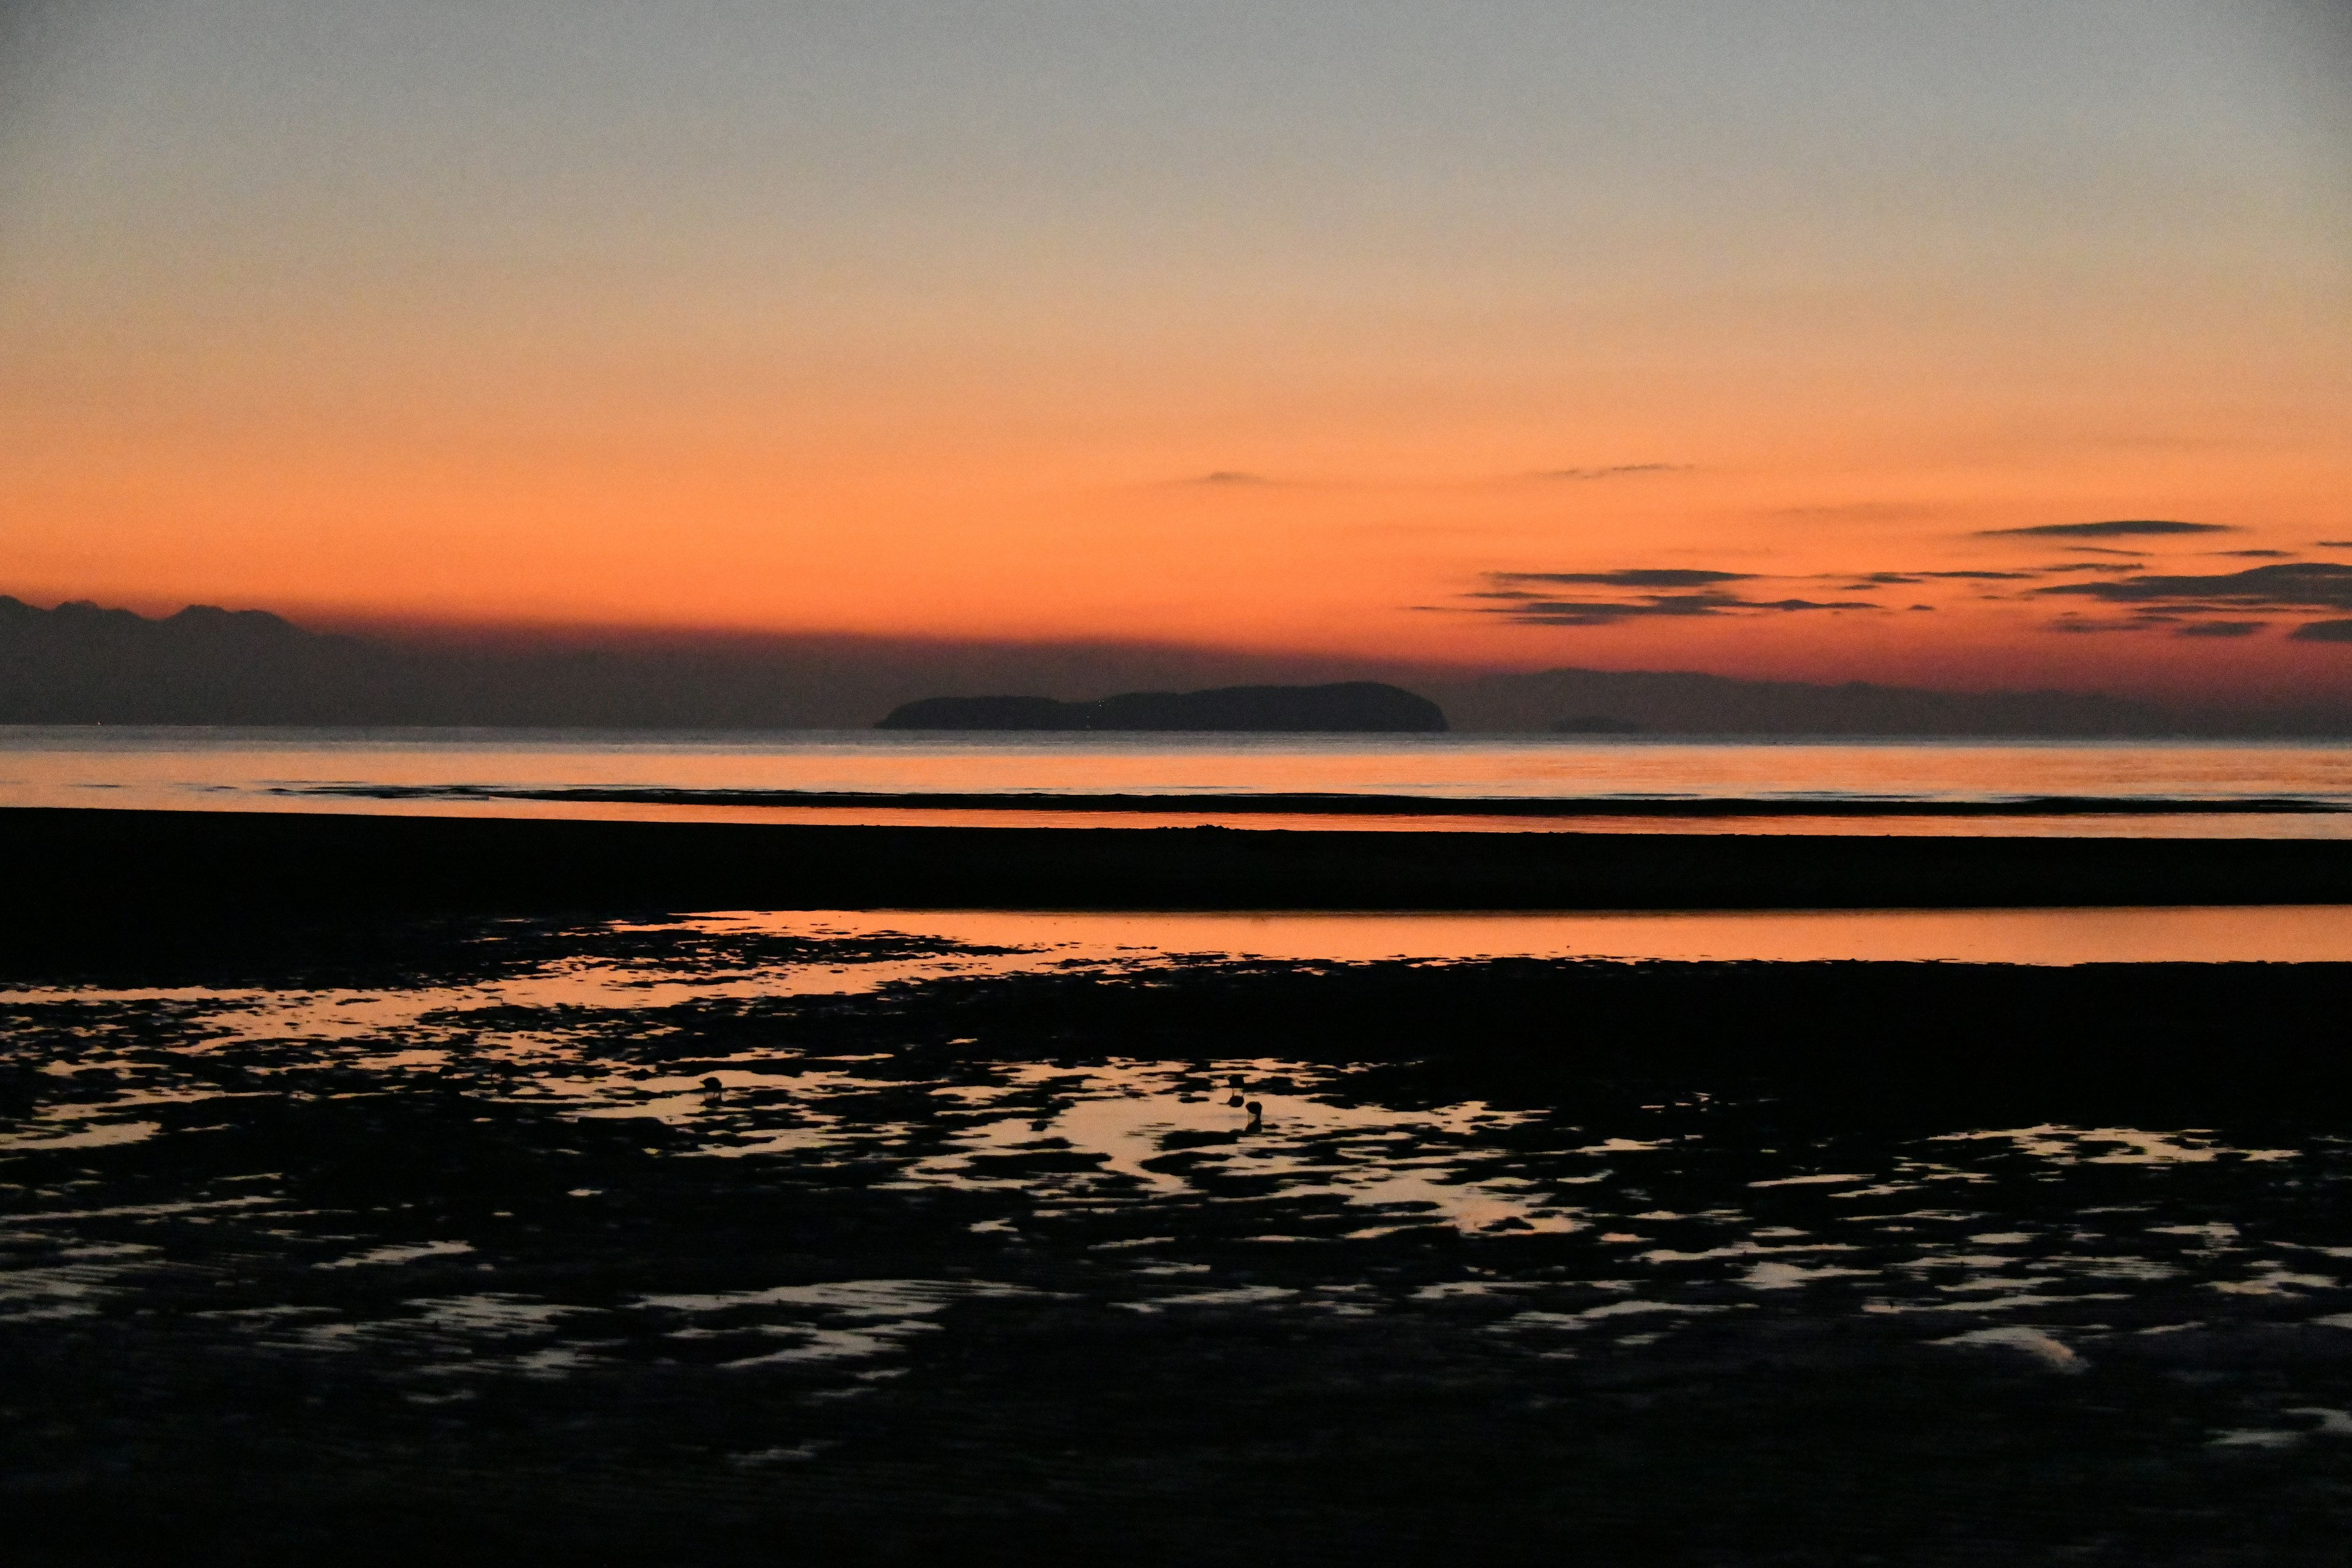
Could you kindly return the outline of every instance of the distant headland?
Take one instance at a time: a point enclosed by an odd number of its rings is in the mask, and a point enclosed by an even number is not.
[[[1225,687],[1188,692],[1133,692],[1083,702],[1021,696],[926,699],[901,704],[877,723],[877,729],[966,731],[1443,732],[1450,726],[1435,703],[1390,684],[1360,681],[1306,686],[1266,685]]]
[[[0,725],[479,726],[768,731],[864,729],[886,712],[885,728],[1312,731],[1619,736],[2352,737],[2352,700],[2328,686],[2293,701],[2181,703],[2061,690],[1945,691],[1854,681],[1829,684],[1740,679],[1706,672],[1605,670],[1571,667],[1517,672],[1323,662],[1302,668],[1209,650],[793,635],[730,643],[597,641],[547,637],[479,643],[316,632],[264,611],[194,605],[155,617],[75,600],[43,609],[0,593]],[[922,692],[1171,687],[1216,680],[1298,679],[1359,673],[1409,681],[1410,690],[1373,681],[1142,690],[1094,702],[1006,698],[908,700]],[[1296,693],[1260,705],[1252,693]],[[1349,692],[1383,694],[1358,708]]]

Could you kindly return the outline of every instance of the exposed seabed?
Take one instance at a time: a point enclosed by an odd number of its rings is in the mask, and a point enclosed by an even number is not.
[[[16,896],[0,905],[0,938],[70,952],[104,944],[110,932],[140,924],[167,938],[227,918],[290,920],[441,911],[562,912],[693,909],[1450,910],[1818,909],[2352,904],[2352,839],[1298,831],[1219,828],[894,826],[17,807],[0,809],[0,861],[12,870]]]
[[[759,917],[355,918],[347,912],[253,925],[214,921],[0,959],[0,1462],[13,1560],[996,1562],[1077,1553],[1143,1562],[2335,1563],[2352,1484],[2352,1100],[2341,1025],[2352,967],[2329,963],[2074,965],[1273,960],[1024,946]]]

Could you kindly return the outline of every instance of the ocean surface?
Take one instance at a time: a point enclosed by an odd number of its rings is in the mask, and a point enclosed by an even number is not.
[[[975,734],[856,731],[699,732],[381,729],[237,729],[0,726],[0,805],[399,813],[917,825],[1222,825],[1252,828],[2320,837],[2352,836],[2352,742],[1628,738],[1622,737]]]

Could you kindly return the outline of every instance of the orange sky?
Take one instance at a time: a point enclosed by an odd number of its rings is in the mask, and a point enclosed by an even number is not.
[[[316,624],[534,623],[1017,638],[1129,637],[1512,668],[1579,665],[1990,686],[2259,693],[2352,689],[2352,642],[2291,640],[2295,626],[2352,616],[2326,581],[2270,597],[2053,595],[2066,583],[2224,575],[2285,561],[2351,561],[2352,465],[2352,121],[2336,98],[2352,50],[2295,6],[1936,7],[1877,23],[1804,5],[1648,7],[1423,7],[1012,6],[992,23],[905,4],[861,18],[715,6],[683,28],[547,5],[457,21],[442,7],[250,5],[196,27],[165,9],[47,25],[0,141],[0,591],[167,608],[193,600],[270,607]],[[1544,603],[1633,605],[1636,614],[1527,617],[1490,574],[1657,572],[1719,572],[1724,603],[1654,613],[1678,588],[1552,584]],[[1990,536],[1995,531],[2116,520],[2194,521],[2207,533]],[[1857,574],[2025,569],[2042,575],[1851,586]]]

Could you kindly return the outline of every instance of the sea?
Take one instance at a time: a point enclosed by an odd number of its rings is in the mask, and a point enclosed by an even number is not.
[[[0,805],[926,826],[1224,826],[1234,829],[2335,838],[2352,835],[2352,742],[1621,737],[1521,735],[1300,735],[0,726]],[[1091,954],[1120,950],[1297,961],[1504,956],[2032,963],[2352,960],[2352,909],[2303,908],[1587,914],[1208,915],[900,911],[883,923],[898,935]],[[876,930],[873,914],[835,911],[827,930]]]
[[[0,726],[0,805],[534,816],[600,818],[956,825],[1223,826],[1290,829],[2336,837],[2352,836],[2352,742],[1408,735],[968,733],[845,731],[735,731]]]

